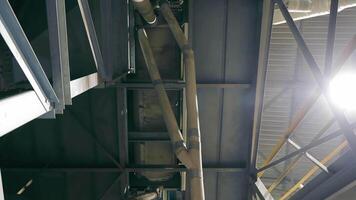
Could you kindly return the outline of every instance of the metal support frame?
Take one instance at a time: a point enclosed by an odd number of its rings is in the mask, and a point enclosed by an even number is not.
[[[97,86],[101,83],[101,80],[98,74],[99,73],[94,73],[89,75],[70,81],[71,93],[71,98],[73,98],[87,91],[88,90]]]
[[[311,153],[305,152],[304,154],[306,157],[307,158],[321,169],[325,172],[328,173],[329,173],[329,172],[326,166],[321,163],[320,162],[320,161],[310,154]],[[302,148],[294,141],[289,138],[288,141],[288,143],[292,145],[294,148],[298,150]]]
[[[125,168],[129,165],[128,144],[128,135],[127,114],[127,90],[124,88],[118,88],[116,92],[117,104],[117,109],[118,131],[118,143],[120,148],[119,153],[119,161],[121,165]],[[123,197],[129,186],[129,175],[127,171],[126,171],[120,176],[119,180],[120,184],[120,192]]]
[[[292,187],[286,192],[282,195],[280,199],[283,200],[288,199],[295,191],[299,189],[301,185],[302,185],[312,177],[319,169],[317,166],[313,166],[315,167],[312,167],[310,171],[309,171]],[[345,149],[348,147],[346,139],[341,144],[325,157],[324,158],[321,162],[324,164],[328,163],[329,162],[337,155]]]
[[[343,112],[339,110],[332,104],[330,96],[327,89],[327,81],[322,74],[319,67],[310,51],[305,42],[301,34],[297,28],[285,5],[282,0],[275,0],[279,7],[297,43],[303,54],[305,59],[309,66],[322,92],[325,96],[330,108],[343,132],[349,143],[352,150],[356,153],[356,136],[350,126],[348,122],[346,117]]]
[[[65,105],[71,105],[70,86],[70,71],[69,66],[68,43],[67,35],[66,18],[66,14],[65,1],[57,0],[46,0],[47,8],[48,27],[50,47],[51,58],[52,72],[52,76],[53,88],[59,100],[59,102],[55,106],[56,113],[62,114],[64,109]]]
[[[299,154],[304,153],[313,148],[317,146],[335,138],[340,136],[345,133],[344,132],[342,129],[339,130],[329,134],[326,136],[318,140],[316,140],[301,148],[281,158],[270,163],[269,164],[262,167],[257,170],[259,172],[265,171],[267,169],[293,157],[298,155]],[[353,129],[355,129],[356,127],[356,123],[354,123],[349,126]]]
[[[331,166],[335,171],[335,173],[329,176],[325,176],[324,174],[319,174],[308,184],[301,190],[297,191],[290,199],[293,200],[297,200],[301,199],[305,200],[318,199],[354,199],[349,193],[353,193],[356,183],[356,179],[355,174],[356,168],[355,161],[349,159],[352,159],[350,153],[346,153],[336,160]]]
[[[126,171],[127,172],[136,172],[134,173],[143,172],[176,172],[174,173],[181,172],[186,172],[190,170],[183,166],[168,166],[160,165],[136,166],[132,166],[128,165],[126,168],[122,169],[115,167],[64,167],[66,168],[60,167],[56,167],[54,166],[45,168],[45,169],[41,168],[37,168],[15,167],[6,167],[2,168],[3,171],[10,172],[42,172],[42,173],[46,172],[50,173],[69,172],[80,172],[93,173],[91,172],[100,173],[105,173],[122,172]],[[226,166],[216,165],[217,166],[211,165],[204,165],[203,170],[208,172],[231,173],[242,173],[247,169],[243,167]]]
[[[272,22],[274,9],[274,5],[273,0],[264,0],[263,3],[263,8],[261,32],[260,41],[258,66],[256,88],[256,92],[255,103],[253,124],[252,141],[251,148],[250,169],[251,173],[253,173],[253,177],[257,175],[255,173],[258,143],[262,113],[263,109],[263,101],[264,91],[266,79],[266,75],[268,59],[270,42],[272,27]],[[256,180],[251,181],[254,183]],[[252,191],[249,192],[252,194]]]
[[[252,84],[244,83],[197,83],[197,89],[207,89],[211,88],[213,89],[217,88],[240,89],[250,88]],[[132,89],[152,89],[154,88],[154,84],[150,83],[127,82],[122,82],[124,83],[117,83],[116,86],[118,87],[122,87]],[[166,90],[169,89],[182,89],[186,87],[186,83],[179,81],[171,82],[167,82],[163,81],[163,84]]]
[[[300,159],[302,158],[302,154],[299,154],[288,166],[283,172],[279,173],[280,174],[278,178],[268,187],[268,190],[271,192],[280,184],[289,173],[291,173],[294,168],[297,164]],[[334,124],[335,120],[333,119],[329,121],[319,132],[312,140],[312,142],[316,141],[317,140]]]
[[[0,33],[14,56],[31,85],[36,93],[43,106],[46,111],[50,111],[52,107],[51,103],[58,103],[59,101],[48,79],[25,34],[21,26],[18,21],[14,12],[8,0],[0,0]]]
[[[294,130],[299,124],[315,102],[318,98],[322,92],[327,96],[326,87],[326,81],[315,62],[315,61],[304,41],[301,35],[290,16],[285,6],[282,1],[277,0],[273,1],[280,4],[282,12],[287,19],[287,22],[290,27],[293,34],[298,44],[301,49],[303,54],[306,58],[307,62],[311,67],[313,74],[316,78],[321,89],[316,90],[308,99],[304,105],[300,110],[295,116],[292,121],[291,125],[285,134],[278,143],[273,150],[269,157],[264,161],[264,166],[268,165],[277,154],[283,145],[287,140]],[[343,113],[336,109],[328,100],[329,105],[341,126],[344,130],[346,137],[349,137],[351,143],[354,141],[356,144],[356,140],[353,140],[354,136],[352,130],[348,127],[348,123]],[[338,71],[355,49],[356,39],[354,37],[345,48],[343,52],[339,58],[335,63],[336,70],[332,72],[334,76]],[[333,46],[333,41],[334,36],[333,31],[333,27],[329,28],[329,32],[328,36],[329,40],[329,46]],[[263,172],[258,175],[262,177]],[[331,53],[327,51],[326,54],[330,54]],[[330,99],[328,95],[326,99]],[[334,22],[329,22],[332,24]]]
[[[12,96],[0,100],[0,136],[5,134],[32,120],[49,113],[54,119],[54,108],[58,113],[62,113],[65,105],[70,105],[73,98],[86,91],[102,83],[101,77],[95,73],[70,81],[69,60],[66,27],[66,14],[64,1],[54,0],[56,1],[47,0],[47,9],[50,39],[51,55],[53,74],[53,89],[36,56],[9,3],[8,0],[0,0],[0,32],[33,88],[33,90],[25,92]],[[78,0],[82,13],[88,36],[96,56],[96,63],[98,68],[103,70],[102,60],[99,47],[89,9],[88,4],[86,0]]]
[[[257,191],[256,191],[258,195],[261,198],[259,199],[266,200],[274,200],[273,196],[272,196],[263,183],[260,178],[257,178],[257,182],[256,180],[255,184]]]
[[[94,23],[91,14],[90,8],[88,2],[88,0],[77,0],[79,5],[80,11],[82,17],[86,32],[89,42],[91,49],[92,54],[95,62],[96,67],[101,77],[106,80],[109,80],[110,78],[107,73],[104,67],[104,63],[99,44],[95,29]]]

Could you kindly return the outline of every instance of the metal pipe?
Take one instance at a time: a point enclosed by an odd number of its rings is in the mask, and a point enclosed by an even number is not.
[[[170,102],[161,79],[152,50],[151,48],[145,32],[143,29],[138,29],[138,35],[139,41],[148,71],[155,89],[157,93],[160,104],[162,110],[163,118],[165,122],[172,143],[176,154],[179,160],[189,169],[194,167],[193,161],[191,159],[179,128],[174,114],[171,107]]]
[[[204,195],[203,174],[202,168],[201,139],[198,110],[197,90],[196,85],[196,77],[195,68],[194,55],[193,51],[190,49],[185,51],[184,52],[185,73],[187,84],[186,90],[186,94],[187,104],[186,102],[187,110],[187,129],[189,141],[189,151],[194,161],[197,165],[195,169],[198,174],[191,176],[192,193],[191,191],[192,199],[201,199],[201,200],[205,199]]]
[[[167,3],[163,3],[160,7],[162,14],[166,21],[179,47],[183,52],[184,54],[184,48],[187,47],[188,47],[188,41],[183,32],[179,24]]]
[[[191,199],[198,200],[204,200],[205,198],[203,178],[201,148],[201,138],[199,121],[196,78],[194,53],[191,47],[189,47],[187,39],[179,24],[167,3],[161,4],[161,11],[163,16],[168,24],[170,29],[178,44],[178,45],[183,53],[183,59],[185,67],[186,85],[187,127],[189,143],[189,152],[191,157],[195,164],[194,168],[190,171],[191,191]]]
[[[156,16],[154,12],[151,4],[149,0],[132,0],[133,4],[137,11],[138,11],[148,24],[154,24],[157,20]]]

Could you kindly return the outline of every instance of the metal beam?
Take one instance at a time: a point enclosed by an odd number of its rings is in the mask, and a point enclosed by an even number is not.
[[[306,173],[297,183],[286,192],[282,195],[280,199],[283,200],[288,199],[294,192],[300,188],[300,186],[305,184],[319,169],[317,166],[314,166],[311,170]],[[345,139],[343,143],[342,143],[329,154],[321,161],[324,165],[325,164],[329,162],[336,156],[340,154],[343,150],[347,148],[347,142]],[[318,196],[313,199],[325,199],[320,196]],[[334,181],[333,179],[331,181],[336,183],[340,180],[335,179]],[[350,177],[343,177],[347,179],[353,176],[348,176]],[[315,193],[318,195],[319,195],[319,193]],[[353,174],[356,174],[356,173],[353,172]],[[331,189],[332,191],[332,188],[328,188]],[[354,163],[353,166],[355,166]]]
[[[249,163],[251,171],[255,172],[258,144],[259,135],[261,122],[261,118],[263,109],[263,102],[264,92],[266,80],[266,75],[268,58],[272,27],[272,21],[274,9],[274,5],[273,0],[264,0],[263,3],[263,7],[261,31],[259,51],[258,67],[257,76],[256,89],[256,93],[254,111],[253,127],[252,136],[252,142],[250,150],[251,151],[251,155]],[[252,191],[249,191],[250,195],[252,195]]]
[[[285,133],[281,138],[272,151],[272,153],[265,159],[264,164],[265,165],[269,164],[279,151],[285,142],[287,138],[291,135],[294,130],[299,124],[312,106],[321,94],[321,93],[320,89],[315,91],[312,95],[308,97],[304,104],[294,116],[292,122]],[[347,44],[344,48],[341,54],[335,63],[335,71],[333,71],[333,75],[335,75],[341,68],[352,54],[356,48],[356,34]],[[263,172],[262,171],[259,175],[260,178],[263,174]]]
[[[333,104],[331,100],[330,95],[328,92],[328,85],[327,81],[323,76],[320,70],[318,65],[306,44],[301,34],[295,24],[287,8],[282,0],[275,0],[279,7],[297,43],[303,54],[305,59],[309,66],[311,70],[313,75],[324,95],[325,96],[330,108],[343,132],[348,141],[353,152],[356,152],[356,136],[350,126],[348,122],[346,117],[342,111],[337,109]]]
[[[263,200],[274,200],[273,196],[272,196],[263,183],[260,178],[257,178],[257,182],[256,180],[255,185],[257,189],[257,191],[256,191],[259,197]]]
[[[63,113],[64,105],[71,105],[72,101],[70,94],[70,70],[69,65],[68,42],[67,35],[66,14],[65,1],[59,0],[46,0],[47,8],[48,29],[49,35],[50,49],[51,57],[52,73],[52,77],[53,87],[60,102],[56,106],[56,113]]]
[[[97,72],[92,74],[70,81],[71,94],[71,98],[73,98],[97,86],[102,82]]]
[[[59,101],[48,79],[25,34],[21,26],[18,21],[14,12],[8,0],[0,0],[0,33],[4,39],[9,48],[16,59],[21,68],[43,105],[46,110],[49,111],[51,110],[51,105],[47,102],[54,103],[58,103]]]
[[[307,145],[298,150],[295,151],[285,156],[266,165],[265,165],[257,170],[257,172],[261,172],[269,168],[287,160],[302,153],[306,152],[311,149],[317,146],[335,138],[343,134],[343,130],[341,129],[339,130],[334,132],[320,139],[310,143]],[[354,123],[350,126],[353,128],[356,128],[356,123]]]
[[[128,136],[127,105],[127,92],[126,88],[119,88],[116,90],[117,112],[118,135],[119,153],[119,161],[121,165],[125,169],[129,163],[129,155]],[[129,186],[129,175],[127,171],[124,171],[119,178],[120,184],[120,188],[119,186],[121,196],[125,196],[125,192],[126,192]]]
[[[93,173],[91,172],[100,173],[111,173],[127,171],[128,172],[148,172],[146,171],[155,172],[186,172],[189,170],[183,166],[179,167],[180,166],[140,166],[142,167],[134,166],[127,166],[127,168],[123,169],[108,167],[69,167],[65,168],[59,167],[37,168],[17,167],[6,167],[2,168],[3,171],[8,172],[39,172],[43,173],[46,172],[53,173],[70,172],[74,173],[76,172],[80,172]],[[242,167],[224,166],[216,166],[208,165],[203,167],[204,171],[212,172],[227,173],[242,173],[246,171],[246,168]]]
[[[304,153],[307,158],[321,169],[325,172],[328,173],[329,173],[329,172],[326,166],[319,162],[320,161],[313,156],[307,152]],[[295,142],[289,138],[288,141],[288,143],[292,145],[292,146],[298,150],[302,148]]]
[[[46,113],[47,109],[43,105],[38,98],[38,97],[34,90],[25,92],[12,96],[0,100],[0,136],[1,136],[17,128],[38,117]],[[50,107],[49,102],[45,102],[48,104],[47,107]]]
[[[325,75],[328,79],[332,72],[332,67],[333,55],[335,39],[336,26],[336,22],[338,11],[338,6],[339,0],[331,0],[330,7],[329,23],[328,28],[327,43],[325,56],[325,60],[324,77]]]
[[[0,171],[0,199],[3,200],[5,199],[4,192],[3,181],[2,180],[1,169]]]
[[[101,77],[106,80],[109,79],[108,75],[104,67],[104,63],[96,32],[95,28],[90,9],[88,2],[88,0],[77,0],[83,21],[86,31],[87,36],[89,41],[96,67]]]
[[[223,89],[221,88],[228,89],[234,89],[232,88],[241,89],[246,89],[251,87],[251,84],[243,83],[197,83],[197,88],[200,89],[208,88],[217,89]],[[131,83],[128,82],[124,83],[118,83],[117,85],[118,87],[122,87],[130,89],[153,89],[154,85],[151,83]],[[170,82],[166,81],[168,82],[163,82],[165,89],[182,89],[186,87],[186,84],[183,82]]]
[[[271,193],[285,178],[288,174],[292,172],[292,171],[297,165],[298,161],[302,158],[302,154],[299,154],[288,166],[282,173],[278,173],[280,174],[278,178],[274,180],[274,181],[268,188],[268,189]],[[320,138],[334,123],[335,121],[336,120],[332,119],[320,130],[318,134],[316,134],[313,138],[311,142],[313,142]]]

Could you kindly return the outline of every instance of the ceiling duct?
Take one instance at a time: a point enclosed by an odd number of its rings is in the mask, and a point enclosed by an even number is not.
[[[330,0],[290,0],[285,2],[291,15],[294,20],[295,21],[329,14],[330,10]],[[339,12],[347,8],[354,7],[356,6],[356,0],[339,0],[339,4],[338,9]],[[273,21],[273,25],[276,25],[285,23],[285,20],[283,16],[278,7],[275,10]]]

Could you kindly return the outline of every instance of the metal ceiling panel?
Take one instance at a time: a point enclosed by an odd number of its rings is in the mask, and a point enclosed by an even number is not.
[[[261,1],[257,0],[253,1],[245,0],[234,1],[230,0],[217,1],[209,0],[197,0],[191,1],[190,12],[190,37],[196,58],[197,81],[207,83],[253,83],[256,78],[257,62],[259,42],[259,34],[261,11]],[[200,89],[198,95],[202,144],[203,163],[214,163],[223,166],[235,166],[246,167],[249,159],[252,128],[252,118],[255,87],[251,87],[247,89]],[[210,172],[205,174],[205,189],[207,199],[247,199],[248,183],[248,173],[214,173]]]

